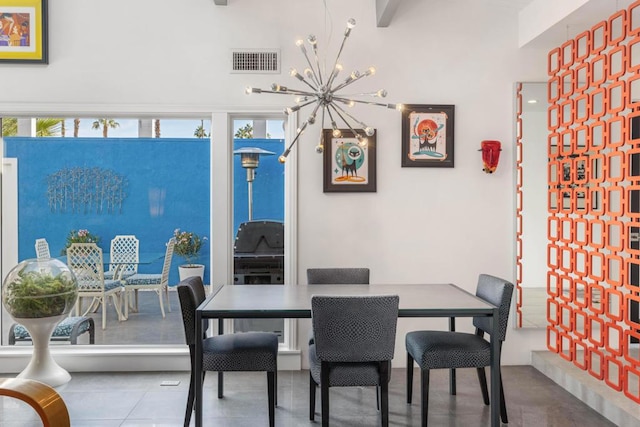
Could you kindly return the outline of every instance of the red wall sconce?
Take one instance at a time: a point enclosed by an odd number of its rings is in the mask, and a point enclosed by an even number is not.
[[[500,141],[489,140],[485,140],[481,142],[481,149],[482,155],[483,167],[483,171],[487,173],[493,173],[496,169],[498,165],[500,154],[501,149],[501,145]]]

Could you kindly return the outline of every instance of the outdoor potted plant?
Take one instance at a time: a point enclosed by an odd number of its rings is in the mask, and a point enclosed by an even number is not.
[[[61,252],[61,255],[66,255],[67,248],[74,243],[94,243],[98,244],[100,240],[100,237],[91,233],[86,229],[81,229],[77,230],[71,230],[67,236],[66,240],[65,245]]]
[[[5,308],[14,321],[21,324],[28,330],[33,342],[33,352],[31,360],[27,367],[17,376],[21,378],[35,379],[55,387],[67,383],[71,378],[68,372],[57,364],[53,359],[49,351],[49,341],[53,331],[59,322],[66,317],[76,302],[78,295],[78,286],[76,277],[66,264],[54,258],[28,259],[21,262],[8,273],[2,285],[2,301]]]
[[[188,277],[197,276],[204,277],[204,265],[195,263],[199,257],[203,242],[208,238],[198,236],[195,232],[182,231],[179,229],[174,230],[174,231],[174,237],[176,241],[174,248],[174,253],[184,258],[186,263],[179,266],[179,276],[181,281]]]

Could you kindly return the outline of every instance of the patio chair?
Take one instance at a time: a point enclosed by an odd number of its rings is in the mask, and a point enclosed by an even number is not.
[[[414,361],[418,364],[421,370],[421,386],[422,400],[421,406],[422,426],[427,427],[428,409],[429,373],[431,369],[477,368],[477,373],[485,405],[490,404],[486,380],[485,366],[491,366],[491,344],[483,337],[484,333],[491,334],[492,328],[492,321],[487,317],[473,317],[473,324],[476,328],[476,334],[448,331],[431,331],[427,330],[409,332],[406,336],[407,362],[407,403],[411,405],[412,397],[413,369]],[[476,295],[480,298],[499,308],[499,336],[490,339],[500,339],[500,347],[505,339],[514,284],[491,275],[481,274],[478,280]],[[501,376],[500,389],[500,398],[501,418],[503,423],[508,423],[507,414]],[[452,374],[451,394],[455,394],[455,378]]]
[[[46,239],[44,238],[39,238],[35,240],[35,245],[36,257],[39,259],[46,258],[50,258],[50,252],[48,243]]]
[[[79,316],[82,308],[82,299],[86,297],[92,298],[91,302],[87,310],[82,314],[83,316],[92,311],[96,311],[99,305],[102,304],[102,329],[106,329],[106,308],[108,301],[108,296],[112,298],[114,307],[118,315],[118,319],[122,321],[124,317],[121,310],[121,298],[123,288],[119,280],[105,280],[104,275],[103,258],[102,249],[95,243],[72,243],[67,250],[67,264],[74,273],[78,281],[78,300],[76,304],[76,316]]]
[[[390,377],[390,367],[394,354],[399,299],[398,295],[383,295],[379,296],[313,296],[311,300],[313,326],[315,341],[309,348],[310,380],[310,420],[314,421],[315,415],[316,385],[321,385],[322,427],[329,427],[329,388],[337,386],[380,386],[381,402],[381,421],[383,427],[387,427],[389,423],[388,392],[388,384]]]
[[[199,276],[191,276],[180,282],[177,287],[183,320],[186,342],[189,347],[191,364],[191,371],[190,384],[185,417],[184,426],[189,426],[195,395],[195,347],[196,339],[203,339],[202,370],[203,381],[206,371],[216,371],[220,373],[227,371],[266,371],[267,375],[269,426],[274,427],[275,415],[275,407],[277,403],[277,369],[278,337],[275,333],[265,332],[244,332],[206,337],[208,322],[203,322],[203,337],[195,337],[196,308],[205,300],[205,292],[203,283]],[[218,390],[218,399],[223,397],[222,379],[219,375]]]
[[[166,245],[166,250],[163,265],[162,272],[149,274],[137,273],[124,279],[125,299],[125,317],[128,317],[130,305],[131,293],[135,293],[135,311],[138,311],[138,290],[153,290],[158,294],[160,307],[163,319],[166,317],[163,302],[163,292],[166,298],[168,311],[171,312],[170,302],[168,292],[168,281],[172,258],[176,241],[173,236]]]
[[[57,325],[52,334],[51,341],[69,341],[71,345],[76,345],[79,336],[85,333],[89,333],[89,344],[95,344],[95,326],[93,318],[85,316],[78,317],[72,316],[64,319]],[[22,342],[33,341],[27,329],[22,325],[18,323],[14,323],[10,326],[9,333],[9,345],[15,345],[16,342]]]
[[[107,271],[104,272],[105,279],[125,279],[137,273],[139,258],[139,240],[133,235],[117,235],[111,240],[110,247],[110,263]]]

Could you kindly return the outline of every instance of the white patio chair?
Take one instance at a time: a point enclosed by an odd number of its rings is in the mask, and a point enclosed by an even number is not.
[[[160,307],[163,318],[165,318],[165,313],[162,295],[164,291],[169,312],[171,312],[170,302],[168,292],[168,281],[170,268],[176,240],[173,236],[166,245],[166,250],[164,259],[162,272],[158,274],[149,274],[137,273],[129,277],[124,279],[125,299],[125,317],[128,317],[128,313],[130,305],[131,292],[135,292],[135,310],[138,311],[138,290],[153,290],[158,294]]]
[[[106,308],[108,297],[111,296],[120,321],[125,319],[121,310],[121,296],[123,289],[121,282],[118,280],[105,280],[104,277],[102,249],[94,243],[73,243],[67,250],[67,263],[69,267],[74,273],[78,281],[78,301],[76,305],[76,316],[80,315],[82,303],[82,298],[87,297],[93,298],[87,310],[82,314],[83,316],[92,311],[97,310],[98,306],[102,303],[102,329],[106,329]]]
[[[111,240],[110,251],[110,262],[108,270],[106,270],[104,275],[105,279],[124,279],[137,273],[139,260],[139,240],[133,235],[117,235]]]
[[[50,252],[48,243],[46,239],[44,238],[39,238],[35,240],[35,245],[36,257],[39,259],[46,258],[50,258]]]

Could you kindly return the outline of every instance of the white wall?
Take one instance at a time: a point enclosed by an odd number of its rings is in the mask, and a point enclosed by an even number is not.
[[[297,82],[286,73],[290,67],[304,68],[305,63],[293,41],[314,32],[320,39],[320,53],[332,63],[347,18],[354,17],[358,22],[343,54],[345,70],[362,69],[375,64],[378,74],[354,86],[355,93],[387,88],[390,102],[455,105],[455,168],[400,168],[400,113],[375,107],[359,107],[354,113],[378,129],[378,189],[376,193],[350,194],[322,194],[322,159],[314,150],[320,126],[312,127],[298,145],[298,276],[303,282],[305,269],[314,266],[370,266],[372,283],[453,282],[473,292],[480,271],[514,280],[514,223],[513,82],[546,80],[546,50],[518,49],[517,10],[507,5],[491,8],[487,0],[404,0],[388,28],[375,28],[375,13],[372,0],[327,0],[333,25],[326,24],[322,0],[237,0],[222,8],[209,0],[172,1],[142,0],[111,0],[107,2],[70,0],[50,3],[50,65],[3,65],[0,69],[0,115],[58,108],[136,112],[242,110],[289,105],[287,97],[266,95],[244,96],[245,85],[267,88],[274,81],[295,87]],[[281,48],[283,75],[229,74],[229,52],[230,48]],[[544,331],[511,330],[504,348],[504,364],[529,364],[531,351],[545,348]],[[493,138],[503,142],[500,166],[493,175],[482,172],[480,141]],[[400,320],[395,364],[404,365],[404,334],[411,329],[446,325],[445,321]],[[332,34],[331,47],[327,50],[325,27]]]

